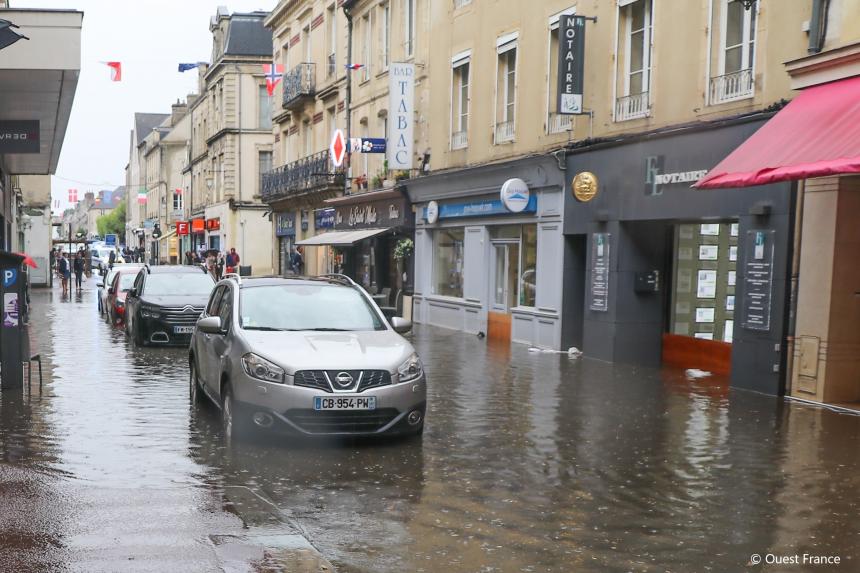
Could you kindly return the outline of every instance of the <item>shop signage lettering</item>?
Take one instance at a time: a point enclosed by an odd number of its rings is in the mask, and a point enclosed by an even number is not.
[[[215,231],[220,230],[220,218],[214,218],[212,219],[207,219],[205,223],[207,231]]]
[[[558,83],[559,89],[557,107],[557,113],[569,115],[582,113],[585,42],[585,20],[584,16],[566,15],[561,15],[559,19],[559,54]]]
[[[758,231],[748,231],[744,247],[745,253],[744,295],[743,302],[743,327],[749,330],[770,331],[770,321],[772,294],[774,242],[774,231]]]
[[[387,158],[390,169],[403,170],[413,169],[413,134],[414,112],[414,84],[415,68],[413,64],[405,63],[392,63],[389,70],[389,108],[391,117],[388,123],[388,135]]]
[[[40,153],[40,122],[37,120],[0,120],[0,154],[16,153],[27,154]]]
[[[315,226],[317,229],[326,228],[332,228],[335,223],[335,208],[327,208],[325,209],[320,209],[315,211]]]
[[[389,220],[395,220],[400,218],[400,212],[394,204],[390,204],[389,207]]]
[[[176,227],[177,235],[181,236],[185,236],[189,234],[189,230],[190,224],[186,221],[181,221],[176,223]]]
[[[517,178],[513,178],[507,180],[503,185],[500,192],[500,199],[507,210],[514,213],[522,212],[528,205],[530,198],[530,191],[527,185],[522,179]]]
[[[473,201],[462,203],[448,203],[438,204],[438,219],[446,219],[496,215],[511,215],[512,211],[507,208],[500,199],[489,199],[478,201]],[[537,196],[531,193],[525,205],[519,213],[535,213],[537,210]],[[422,217],[426,220],[432,223],[428,217],[428,211],[425,206]]]
[[[191,220],[191,232],[196,233],[203,232],[205,229],[205,220],[201,218]]]
[[[296,232],[295,225],[295,212],[285,212],[276,214],[276,236],[294,236]]]
[[[664,173],[664,156],[648,156],[646,160],[645,187],[645,194],[649,196],[654,196],[662,194],[661,186],[675,184],[693,184],[702,178],[707,174],[708,170],[695,170],[689,171]]]
[[[333,216],[335,228],[348,229],[357,228],[390,227],[405,225],[405,201],[401,199],[395,202],[388,200],[377,201],[362,204],[337,207]]]

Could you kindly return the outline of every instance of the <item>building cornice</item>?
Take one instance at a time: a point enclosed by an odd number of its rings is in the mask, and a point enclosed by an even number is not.
[[[786,62],[784,62],[787,72],[791,78],[791,89],[799,89],[860,75],[860,41]]]

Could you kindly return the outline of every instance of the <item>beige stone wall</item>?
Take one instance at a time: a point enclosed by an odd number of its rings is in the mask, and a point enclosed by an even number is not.
[[[24,205],[32,207],[51,207],[51,180],[50,176],[33,175],[22,175],[18,177],[18,185],[21,190]]]

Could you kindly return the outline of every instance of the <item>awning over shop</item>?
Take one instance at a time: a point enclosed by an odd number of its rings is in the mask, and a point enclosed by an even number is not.
[[[173,236],[176,235],[176,231],[177,230],[173,229],[164,234],[158,239],[159,241],[163,241],[168,239]]]
[[[806,89],[693,186],[701,189],[743,187],[839,174],[860,173],[860,76]]]
[[[368,229],[353,231],[343,231],[323,233],[296,243],[299,246],[346,246],[351,245],[362,240],[370,238],[386,232],[391,228],[378,228],[376,229]]]

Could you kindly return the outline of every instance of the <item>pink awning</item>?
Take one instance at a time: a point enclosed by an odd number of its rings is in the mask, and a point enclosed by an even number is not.
[[[693,186],[697,188],[735,188],[838,174],[860,173],[860,76],[806,89]]]

